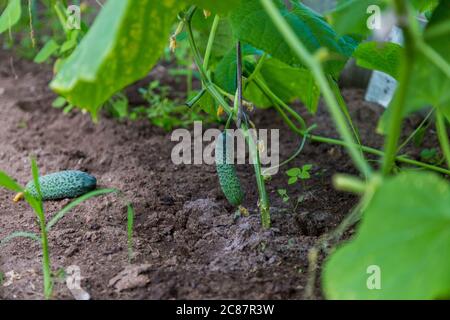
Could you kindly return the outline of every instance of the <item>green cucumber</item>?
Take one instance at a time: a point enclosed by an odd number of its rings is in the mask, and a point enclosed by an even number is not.
[[[39,177],[39,183],[42,196],[42,200],[57,200],[69,198],[76,198],[89,192],[96,188],[96,178],[84,172],[78,171],[63,171]],[[30,181],[26,186],[26,191],[34,197],[38,198],[38,193],[34,181]]]
[[[232,145],[230,142],[227,146],[227,140],[231,139],[231,136],[225,132],[222,132],[218,137],[216,142],[215,155],[217,173],[218,175],[221,188],[228,202],[234,206],[239,206],[244,199],[244,193],[242,190],[240,182],[236,172],[234,164],[234,160],[231,156],[232,153],[230,149]]]

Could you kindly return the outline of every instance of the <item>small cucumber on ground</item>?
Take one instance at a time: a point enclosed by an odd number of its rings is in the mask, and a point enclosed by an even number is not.
[[[96,188],[96,178],[84,172],[78,171],[63,171],[39,177],[39,183],[43,201],[50,200],[58,200],[68,198],[75,198],[89,192]],[[30,181],[26,186],[26,190],[34,197],[38,197],[37,190],[34,181]],[[20,198],[20,193],[15,199],[16,203]]]
[[[219,180],[222,190],[230,204],[234,206],[239,206],[242,202],[244,198],[244,193],[242,190],[240,182],[236,172],[234,164],[234,159],[230,156],[234,153],[231,152],[232,143],[227,144],[227,140],[231,139],[231,136],[225,132],[222,132],[218,137],[216,142],[215,155],[216,167]]]

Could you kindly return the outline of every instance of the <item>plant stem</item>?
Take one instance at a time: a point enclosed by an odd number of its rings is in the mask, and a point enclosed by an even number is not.
[[[266,229],[269,229],[271,224],[270,213],[270,206],[265,186],[264,177],[262,176],[259,150],[251,134],[247,134],[248,138],[248,143],[252,158],[253,158],[253,163],[257,184],[259,195],[259,203],[262,226]],[[238,40],[237,45],[237,93],[238,91],[237,100],[238,105],[237,120],[238,127],[242,127],[243,124],[246,123],[245,115],[243,109],[243,81],[242,83],[243,75],[242,62],[241,45]]]
[[[258,61],[253,72],[252,73],[245,81],[245,85],[247,86],[249,84],[253,81],[255,76],[258,74],[262,67],[267,57],[267,54],[264,52]]]
[[[407,25],[403,25],[402,28],[405,39],[405,49],[399,74],[399,85],[392,104],[390,105],[391,111],[391,117],[388,125],[388,129],[385,144],[385,155],[383,162],[382,171],[384,175],[390,174],[395,161],[395,157],[398,149],[398,143],[401,132],[405,105],[410,81],[412,73],[412,67],[414,60],[415,51],[413,43],[413,36]],[[404,1],[400,0],[395,0],[395,3],[397,14],[405,20],[408,15],[408,8]]]
[[[270,228],[270,208],[264,180],[261,174],[261,166],[259,156],[259,152],[253,139],[250,133],[246,122],[245,121],[241,123],[241,128],[249,147],[250,153],[253,157],[253,163],[255,171],[260,201],[259,205],[262,225],[264,229]],[[192,52],[204,85],[207,91],[211,94],[218,104],[222,106],[229,115],[233,115],[233,110],[213,83],[203,67],[203,65],[201,57],[193,35],[191,21],[193,15],[197,7],[193,6],[188,11],[186,15],[186,23],[189,40]]]
[[[308,67],[313,74],[323,94],[324,98],[336,124],[338,130],[343,139],[346,143],[346,147],[356,166],[365,177],[371,177],[372,171],[369,165],[357,148],[352,135],[351,131],[348,127],[346,120],[340,109],[339,105],[332,91],[324,74],[322,66],[306,48],[293,31],[289,24],[287,23],[271,0],[260,0],[266,11],[289,45],[297,55],[302,62]]]
[[[437,109],[436,116],[436,127],[442,151],[445,157],[447,162],[447,165],[450,169],[450,145],[447,131],[446,126],[445,119],[441,111]]]
[[[305,120],[294,110],[290,107],[280,98],[268,87],[266,83],[257,77],[256,78],[255,76],[254,81],[262,92],[271,100],[274,105],[278,105],[282,107],[298,121],[300,125],[302,130],[307,130],[307,126]]]
[[[346,142],[338,139],[331,138],[315,135],[311,135],[298,128],[287,116],[285,112],[279,106],[275,104],[275,108],[279,113],[282,118],[291,130],[303,137],[306,135],[311,141],[333,145],[336,145],[344,147],[346,146]],[[423,168],[450,176],[450,170],[445,169],[437,166],[410,159],[404,156],[397,156],[395,159],[399,162]],[[363,152],[383,157],[385,156],[384,152],[377,149],[362,145],[359,146]]]
[[[361,141],[359,132],[357,128],[354,124],[353,122],[346,103],[341,93],[338,85],[334,79],[330,76],[328,76],[328,81],[331,88],[336,98],[341,110],[347,119],[348,123],[350,126],[353,132],[355,138],[359,146],[360,144],[361,146]]]
[[[48,243],[48,239],[46,227],[45,216],[41,202],[41,208],[40,212],[37,212],[39,223],[41,235],[41,243],[43,256],[42,259],[42,265],[44,284],[44,295],[45,299],[50,299],[52,292],[52,288],[51,265],[49,255]]]
[[[434,109],[432,109],[426,116],[420,124],[408,137],[398,148],[397,153],[398,153],[414,138],[421,128],[423,128],[427,122],[429,118],[430,118],[434,111]]]
[[[418,50],[432,63],[439,69],[444,73],[445,73],[448,78],[450,78],[450,66],[444,58],[430,46],[424,42],[422,41],[417,41],[416,45]]]
[[[280,115],[288,127],[293,131],[303,137],[306,136],[312,141],[346,147],[346,142],[336,139],[315,135],[311,135],[307,129],[299,128],[292,122],[286,114],[285,111],[289,112],[298,122],[303,127],[303,120],[298,113],[281,100],[271,89],[262,82],[258,82],[258,78],[254,80],[261,90],[274,105],[274,107]],[[443,168],[418,161],[407,158],[403,156],[396,156],[396,161],[423,168],[450,176],[450,171]],[[362,145],[357,145],[356,147],[360,148],[363,152],[383,157],[385,156],[384,152],[377,149]]]
[[[207,44],[203,65],[204,70],[207,70],[208,68],[212,50],[215,39],[216,34],[220,20],[220,19],[219,15],[215,15],[211,29]]]
[[[240,127],[242,122],[243,117],[245,116],[243,112],[243,75],[242,60],[241,45],[240,41],[237,41],[236,49],[237,69],[237,123],[237,127]]]

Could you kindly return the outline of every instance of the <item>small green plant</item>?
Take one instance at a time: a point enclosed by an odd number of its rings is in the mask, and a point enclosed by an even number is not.
[[[277,193],[281,198],[284,203],[289,204],[290,204],[292,212],[295,213],[296,213],[299,205],[304,201],[305,197],[303,194],[300,195],[296,197],[295,204],[293,201],[291,204],[291,198],[289,195],[287,190],[285,189],[277,189]]]
[[[278,195],[282,198],[283,202],[287,203],[288,201],[289,203],[290,198],[288,194],[287,195],[287,190],[285,189],[277,189],[277,191]]]
[[[311,178],[310,171],[311,170],[313,166],[310,164],[306,164],[299,168],[297,167],[289,169],[286,173],[289,178],[288,180],[288,184],[291,185],[296,183],[300,180],[302,183],[304,188],[305,186],[305,181]]]
[[[420,153],[420,157],[421,161],[432,164],[441,164],[443,161],[441,157],[440,157],[437,149],[435,148],[429,148],[431,149],[426,148],[424,149],[422,149]]]
[[[26,201],[32,208],[38,220],[40,233],[39,235],[28,231],[16,231],[6,237],[0,241],[0,247],[17,238],[26,238],[37,241],[41,243],[42,257],[42,265],[44,289],[44,296],[47,300],[51,298],[53,289],[53,274],[51,268],[50,254],[48,244],[48,234],[52,227],[74,208],[91,198],[112,193],[121,193],[115,189],[101,189],[92,191],[81,196],[70,203],[58,212],[48,221],[46,221],[45,213],[43,203],[43,198],[39,176],[39,171],[35,160],[31,159],[33,182],[35,192],[31,192],[17,183],[17,182],[2,171],[0,171],[0,186],[23,195]],[[128,230],[129,254],[132,255],[132,245],[131,240],[134,217],[134,212],[131,204],[128,204]]]
[[[202,120],[206,122],[210,122],[214,119],[203,115],[190,112],[189,108],[175,99],[171,99],[169,96],[170,88],[161,84],[158,80],[155,80],[150,83],[147,88],[141,88],[139,91],[148,104],[148,106],[140,106],[131,108],[129,112],[129,117],[131,120],[144,119],[148,119],[152,124],[163,128],[168,131],[176,127],[186,127],[190,125],[195,121]]]

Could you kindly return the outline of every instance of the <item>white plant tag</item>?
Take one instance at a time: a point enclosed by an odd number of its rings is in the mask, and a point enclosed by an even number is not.
[[[397,86],[397,82],[394,78],[389,75],[379,71],[374,71],[372,74],[365,97],[365,101],[374,102],[387,108],[392,99],[395,92]],[[394,26],[388,36],[385,40],[391,42],[402,44],[403,42],[403,37],[401,29],[395,26]]]

